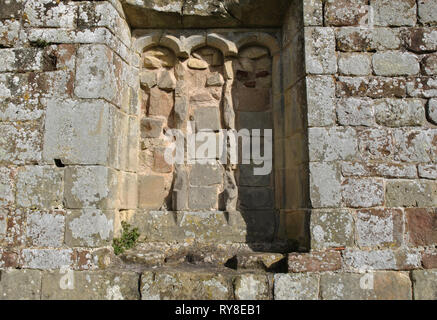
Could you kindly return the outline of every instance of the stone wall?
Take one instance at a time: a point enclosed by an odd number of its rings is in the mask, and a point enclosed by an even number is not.
[[[292,1],[285,17],[255,18],[259,13],[284,7],[282,1],[260,2],[259,6],[221,7],[217,1],[204,1],[194,8],[164,7],[155,0],[138,9],[134,1],[104,1],[0,0],[0,231],[0,297],[8,299],[162,299],[166,298],[267,299],[437,299],[437,182],[437,57],[437,6],[434,0],[331,0]],[[274,136],[274,173],[268,183],[247,177],[251,189],[274,190],[276,215],[261,216],[261,235],[273,229],[274,239],[288,244],[280,253],[258,253],[267,247],[247,246],[247,228],[256,214],[239,220],[220,204],[219,192],[227,186],[222,174],[216,177],[210,167],[188,168],[188,193],[197,188],[195,200],[213,187],[217,191],[198,204],[175,201],[184,188],[171,187],[179,168],[166,166],[162,159],[162,128],[178,128],[181,115],[210,123],[217,113],[200,111],[214,106],[191,104],[182,114],[185,96],[181,91],[197,88],[195,92],[226,93],[228,84],[233,89],[237,125],[257,122],[253,111],[271,113]],[[256,36],[256,40],[236,47],[235,52],[214,47],[186,53],[169,43],[161,32],[154,46],[138,49],[139,39],[153,35],[154,30],[135,30],[131,28],[202,28],[190,34],[216,34],[238,45],[239,33],[268,34],[277,40],[277,27],[283,26],[279,49],[273,50]],[[113,256],[112,239],[120,235],[121,220],[140,227],[144,243],[121,257]],[[239,110],[238,101],[262,94],[271,81],[271,104],[261,104],[257,110]],[[244,50],[260,51],[263,45],[269,48],[270,67],[257,71],[258,60],[266,58]],[[244,197],[244,167],[228,169]],[[188,251],[192,233],[209,240]],[[233,73],[226,74],[226,63],[233,56]],[[206,30],[220,25],[240,30]],[[214,110],[224,114],[221,98]],[[183,76],[189,85],[184,89],[178,85]],[[224,62],[212,67],[214,55]],[[248,61],[253,71],[240,67]],[[151,19],[140,20],[140,11]],[[228,127],[221,120],[216,129]],[[189,31],[179,30],[178,37]]]

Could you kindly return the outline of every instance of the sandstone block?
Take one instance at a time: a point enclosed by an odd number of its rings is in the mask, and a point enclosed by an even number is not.
[[[85,101],[67,100],[49,99],[47,103],[46,119],[43,154],[45,161],[53,164],[53,159],[60,159],[65,164],[107,164],[109,160],[110,129],[115,117],[111,105],[102,101]],[[93,153],[88,151],[93,149]]]
[[[103,211],[96,209],[85,209],[81,210],[67,210],[66,221],[65,241],[68,246],[72,247],[76,246],[91,247],[96,247],[108,245],[112,239],[114,224],[114,210],[107,210]]]
[[[61,247],[64,242],[65,216],[65,212],[60,210],[52,211],[45,211],[38,210],[34,211],[28,211],[26,214],[26,235],[31,246],[48,247]]]
[[[217,204],[218,199],[217,186],[207,187],[195,187],[191,186],[193,187],[189,187],[189,208],[192,210],[206,210],[217,209],[218,203]]]
[[[333,28],[324,28],[312,27],[305,29],[305,48],[306,68],[308,73],[313,74],[334,74],[337,70],[337,61],[335,53],[335,36]]]
[[[377,272],[357,274],[350,273],[328,274],[323,274],[321,277],[320,286],[321,296],[323,300],[411,300],[411,282],[407,273],[397,272],[387,271],[389,272]]]
[[[12,205],[15,203],[15,172],[10,169],[6,167],[0,167],[0,207],[4,207]]]
[[[58,207],[62,205],[64,171],[61,169],[49,166],[27,166],[18,172],[17,179],[17,204],[23,207],[32,207],[47,208]]]
[[[392,1],[388,0],[372,0],[370,4],[373,10],[374,14],[374,24],[377,26],[415,26],[417,18],[416,17],[417,10],[416,1],[412,0],[400,0],[396,3]]]
[[[214,299],[223,300],[227,300],[232,298],[232,285],[230,279],[225,278],[223,275],[205,272],[198,272],[194,273],[186,272],[144,272],[141,276],[141,285],[140,283],[141,297],[144,300],[210,300]]]
[[[289,254],[288,261],[288,267],[289,271],[294,273],[309,272],[314,272],[335,271],[341,269],[341,256],[340,252],[336,251],[314,252],[302,254],[296,253]]]
[[[346,98],[338,100],[337,105],[337,115],[338,121],[341,125],[364,126],[375,126],[375,117],[373,105],[373,100],[366,98]]]
[[[375,101],[375,112],[376,122],[381,125],[392,127],[411,126],[421,126],[425,121],[425,101],[418,99],[383,99]]]
[[[422,69],[425,74],[430,76],[437,75],[437,55],[435,52],[434,54],[430,54],[425,56],[421,61]]]
[[[437,186],[434,181],[424,180],[388,180],[386,186],[386,205],[389,207],[434,207],[437,203]]]
[[[194,115],[196,130],[211,130],[215,131],[221,129],[220,122],[221,124],[220,117],[220,113],[219,108],[213,107],[199,107],[194,110]]]
[[[415,270],[412,272],[413,286],[413,294],[415,300],[437,300],[437,270]]]
[[[387,76],[403,76],[414,75],[419,73],[420,69],[419,63],[416,55],[409,53],[404,53],[394,51],[390,52],[375,53],[373,56],[373,67],[376,75]]]
[[[405,210],[406,226],[405,226],[409,244],[413,246],[434,246],[437,242],[437,211],[433,209],[410,208]]]
[[[314,210],[311,214],[311,220],[310,224],[311,232],[311,248],[316,250],[320,249],[341,247],[346,246],[350,246],[354,243],[353,236],[353,220],[352,216],[348,210],[341,209],[339,210]]]
[[[437,3],[431,0],[419,0],[418,3],[418,17],[420,22],[425,25],[437,25]]]
[[[331,125],[335,123],[335,103],[334,105],[335,97],[335,90],[334,79],[330,76],[310,76],[306,78],[307,96],[308,120],[308,125],[311,127],[316,126],[318,127]]]
[[[436,77],[428,77],[415,77],[407,79],[407,91],[408,95],[412,97],[425,98],[432,98],[437,97],[437,84]]]
[[[395,149],[394,158],[396,161],[413,162],[429,162],[436,158],[436,153],[437,151],[433,145],[437,132],[436,130],[421,130],[397,129],[393,131],[393,137],[396,142]]]
[[[343,185],[342,194],[344,202],[348,207],[367,207],[382,206],[384,203],[384,184],[382,179],[375,179],[369,178],[357,179],[349,178],[344,181],[342,185]]]
[[[64,195],[67,207],[72,209],[79,208],[103,208],[101,209],[115,208],[118,195],[117,188],[119,183],[117,174],[114,170],[100,166],[68,166],[65,171],[65,178]]]
[[[418,53],[423,52],[433,51],[437,50],[437,28],[416,28],[409,30],[407,37],[407,46],[410,50]]]
[[[165,183],[163,176],[158,176],[138,175],[138,193],[139,207],[145,209],[159,209],[163,204],[164,200],[166,196]]]
[[[371,63],[371,59],[370,55],[363,53],[342,53],[339,58],[338,62],[338,66],[340,74],[347,75],[352,75],[359,76],[370,75],[372,72]]]
[[[245,274],[243,275],[237,276],[234,282],[235,298],[238,300],[270,300],[270,294],[269,283],[267,275]]]
[[[431,164],[427,165],[426,164],[424,165],[419,165],[418,167],[419,177],[422,178],[428,179],[437,180],[437,168],[435,164]]]
[[[72,261],[73,249],[23,249],[22,252],[22,257],[21,257],[24,269],[25,268],[46,270],[51,269],[56,269],[68,267],[72,265]]]
[[[77,63],[76,70],[75,87],[74,91],[77,96],[81,98],[104,98],[110,101],[114,99],[117,92],[116,89],[116,81],[113,63],[113,52],[104,45],[96,44],[94,45],[85,45],[80,47],[77,52]]]
[[[316,274],[274,274],[274,300],[318,300],[319,283],[319,276]]]
[[[354,1],[344,0],[337,1],[327,1],[325,9],[325,18],[328,25],[338,26],[361,25],[368,21],[366,18],[368,11],[367,1],[363,0]]]
[[[385,246],[388,247],[399,246],[402,244],[403,232],[403,215],[401,210],[397,209],[369,209],[357,211],[355,226],[357,238],[357,245],[364,247]]]
[[[10,269],[12,270],[3,271],[1,272],[0,289],[0,300],[40,300],[41,296],[41,271],[37,270],[30,270]]]
[[[345,160],[357,158],[358,144],[356,132],[353,128],[340,128],[334,127],[329,129],[319,128],[309,128],[309,156],[311,161],[322,161]]]
[[[341,173],[338,165],[330,163],[320,163],[310,162],[310,195],[312,207],[316,208],[325,207],[336,207],[340,205],[342,200],[341,197]]]
[[[73,271],[70,269],[64,269],[66,270],[54,271],[42,274],[42,299],[49,300],[139,300],[138,286],[139,278],[138,274],[132,272],[80,271]]]
[[[193,186],[209,186],[217,184],[221,184],[223,181],[223,174],[221,166],[217,164],[194,164],[191,169],[190,176],[190,184]]]

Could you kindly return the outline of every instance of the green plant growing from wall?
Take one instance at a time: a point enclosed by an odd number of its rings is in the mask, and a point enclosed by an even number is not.
[[[114,253],[117,255],[121,254],[126,250],[131,248],[134,247],[140,235],[138,229],[139,228],[131,228],[131,227],[128,223],[123,221],[121,224],[122,226],[122,234],[120,238],[113,239],[113,243]]]

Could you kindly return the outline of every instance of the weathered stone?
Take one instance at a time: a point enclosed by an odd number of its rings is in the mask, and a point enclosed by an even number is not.
[[[141,293],[141,298],[144,300],[210,300],[215,299],[224,300],[231,299],[232,295],[232,285],[229,279],[220,274],[202,271],[192,272],[177,271],[171,272],[153,272],[147,271],[142,274],[140,287]]]
[[[28,122],[26,123],[0,123],[0,163],[11,164],[17,164],[36,163],[41,160],[42,138],[41,128],[39,123]]]
[[[407,45],[410,50],[418,53],[422,52],[426,52],[433,51],[437,50],[437,28],[415,28],[411,29],[407,37]]]
[[[44,68],[44,61],[43,54],[42,50],[34,48],[25,48],[21,49],[4,49],[0,50],[0,59],[4,62],[0,67],[0,72],[15,72],[38,71],[42,71]]]
[[[373,105],[373,100],[364,98],[347,98],[341,99],[337,102],[337,115],[338,121],[341,125],[364,126],[375,126],[374,112]]]
[[[341,173],[337,165],[330,163],[318,163],[312,162],[310,165],[310,195],[312,207],[316,208],[325,207],[335,207],[341,205]]]
[[[42,299],[47,300],[137,300],[140,298],[138,290],[139,275],[133,272],[116,272],[96,271],[92,272],[86,271],[74,271],[70,269],[65,269],[46,273],[42,276]]]
[[[154,71],[143,70],[140,74],[140,81],[141,85],[147,87],[145,88],[150,88],[154,87],[157,83],[157,73],[153,72]]]
[[[174,102],[173,93],[164,91],[156,87],[150,89],[149,107],[148,112],[149,115],[160,116],[167,118],[169,117],[174,106]]]
[[[437,186],[434,181],[426,180],[417,180],[413,181],[403,180],[388,180],[386,186],[386,207],[432,207],[437,205]]]
[[[424,57],[421,62],[423,72],[427,75],[431,76],[436,75],[437,75],[437,55],[435,52],[434,54],[430,54]]]
[[[422,24],[437,25],[437,5],[434,1],[430,0],[419,0],[418,3],[418,16],[419,20]]]
[[[370,55],[361,53],[344,53],[340,55],[338,62],[339,72],[344,75],[351,75],[360,76],[369,75],[372,73],[371,66],[371,62]]]
[[[55,4],[50,0],[44,0],[40,1],[30,1],[26,2],[23,12],[24,18],[24,25],[28,27],[51,27],[70,28],[74,28],[76,24],[77,8],[73,3],[63,3]]]
[[[404,128],[394,130],[393,133],[394,140],[396,141],[394,157],[395,161],[416,162],[426,162],[433,161],[430,159],[435,159],[437,151],[433,144],[436,138],[437,132],[434,130],[411,130]]]
[[[165,182],[163,176],[138,175],[138,191],[139,207],[145,209],[159,209],[163,204],[164,200],[166,196]]]
[[[270,300],[270,295],[269,282],[266,275],[248,274],[237,276],[234,282],[235,299],[240,300]]]
[[[218,164],[194,164],[191,169],[190,176],[190,184],[193,186],[208,186],[217,184],[221,184],[223,180],[222,170]]]
[[[63,182],[63,170],[47,166],[27,166],[18,172],[17,179],[17,204],[24,207],[32,207],[47,208],[58,207],[62,204]]]
[[[73,249],[23,249],[22,252],[22,257],[21,257],[24,268],[39,269],[45,270],[50,269],[56,269],[68,267],[72,265],[72,261]]]
[[[354,159],[357,155],[357,148],[358,150],[356,131],[351,128],[338,128],[334,127],[329,129],[319,128],[311,128],[308,130],[309,134],[309,156],[311,161],[322,161],[345,160]]]
[[[323,22],[323,4],[322,0],[314,0],[316,1],[304,2],[303,5],[304,25],[307,26],[321,26]]]
[[[423,98],[430,98],[437,97],[437,77],[414,77],[407,80],[407,92],[409,96]]]
[[[118,195],[117,191],[118,181],[117,173],[113,170],[100,166],[69,166],[65,171],[65,179],[64,194],[66,205],[67,207],[72,209],[77,208],[103,208],[101,209],[115,208]]]
[[[407,52],[405,53],[393,51],[391,52],[374,53],[373,58],[373,65],[374,71],[376,75],[387,76],[403,76],[414,75],[419,73],[420,69],[419,63],[416,55]]]
[[[189,187],[189,208],[193,210],[206,210],[217,209],[218,203],[217,204],[218,199],[217,186],[211,187]]]
[[[41,271],[35,270],[22,270],[18,269],[14,270],[1,271],[0,290],[0,300],[41,300]]]
[[[409,270],[418,268],[421,264],[421,254],[417,251],[411,251],[403,249],[394,250],[390,249],[374,249],[370,251],[365,251],[353,249],[346,249],[343,253],[343,261],[345,266],[353,270],[363,271],[370,270]]]
[[[353,244],[353,218],[348,210],[340,209],[342,210],[314,210],[311,215],[311,221],[310,225],[311,231],[311,247],[316,250],[320,249],[341,247],[345,246],[349,246]]]
[[[151,69],[157,69],[163,67],[174,67],[176,59],[174,53],[170,50],[166,48],[162,47],[158,47],[147,51],[144,55],[144,67]]]
[[[437,180],[437,167],[435,164],[431,164],[429,165],[419,165],[418,168],[419,176],[420,178],[431,179]]]
[[[110,104],[99,100],[93,101],[85,101],[51,99],[47,101],[47,107],[45,123],[44,146],[43,155],[46,162],[53,163],[53,159],[59,159],[65,164],[107,164],[109,160],[110,147],[109,149],[110,129],[115,117],[112,112]],[[88,151],[93,149],[93,153]]]
[[[406,221],[406,226],[405,226],[408,237],[409,244],[413,246],[431,246],[437,244],[437,211],[434,209],[405,209]]]
[[[213,107],[197,107],[194,112],[194,118],[197,131],[206,130],[211,130],[215,131],[221,129],[220,122],[221,124],[220,117],[220,113],[219,108]]]
[[[353,179],[349,178],[351,179],[346,179],[343,183],[343,188],[342,193],[345,204],[349,207],[370,207],[383,205],[384,201],[384,185],[382,180],[374,179]]]
[[[30,244],[34,246],[47,247],[60,247],[64,244],[65,211],[28,211],[26,215],[26,234]]]
[[[308,125],[311,127],[316,126],[318,127],[331,125],[335,123],[335,114],[334,110],[335,108],[334,104],[335,94],[334,79],[330,76],[310,76],[306,78],[307,99],[308,117]]]
[[[104,98],[110,101],[114,99],[117,92],[116,87],[116,82],[113,64],[113,53],[110,49],[103,45],[96,44],[94,45],[85,45],[80,47],[77,52],[77,61],[75,83],[74,91],[77,96],[81,98]]]
[[[216,72],[212,74],[207,78],[206,86],[217,86],[219,87],[223,85],[224,84],[224,80],[222,75],[220,73]]]
[[[343,176],[348,177],[360,177],[379,176],[389,178],[408,178],[412,179],[417,178],[417,170],[415,165],[406,165],[394,163],[378,163],[370,164],[358,162],[343,162],[342,165],[342,172]]]
[[[325,9],[325,18],[328,25],[338,26],[359,25],[363,25],[366,23],[368,11],[367,1],[363,0],[355,1],[343,0],[338,1],[327,1]]]
[[[289,254],[288,261],[288,268],[289,272],[297,273],[306,272],[314,272],[335,271],[341,269],[341,256],[340,252],[336,251],[315,252],[302,254],[296,253]]]
[[[153,151],[153,169],[155,172],[164,173],[168,173],[172,172],[173,168],[172,164],[167,162],[165,158],[165,148],[158,148]]]
[[[422,264],[425,269],[436,269],[437,267],[437,253],[435,252],[428,252],[426,251],[422,253]]]
[[[208,68],[208,64],[207,62],[200,59],[194,58],[190,58],[187,63],[188,67],[192,69],[199,70],[203,70]]]
[[[373,10],[374,14],[374,24],[377,26],[414,26],[416,23],[417,17],[416,19],[417,8],[415,0],[400,0],[395,3],[389,0],[373,0],[370,4]]]
[[[114,210],[107,210],[103,211],[96,209],[84,209],[82,210],[68,210],[66,217],[66,224],[65,241],[68,246],[73,247],[77,246],[90,247],[96,247],[108,245],[112,239],[114,220]]]
[[[356,220],[355,225],[358,245],[365,247],[384,246],[388,247],[399,246],[402,244],[403,230],[403,218],[402,211],[398,209],[368,209],[366,210],[361,210],[356,213]]]
[[[176,88],[176,79],[174,75],[171,71],[165,69],[161,71],[158,76],[158,86],[160,89],[167,90],[172,90]]]
[[[163,128],[164,123],[164,119],[158,118],[145,118],[141,119],[141,136],[145,138],[157,138],[161,135]]]
[[[415,126],[422,125],[425,121],[425,101],[418,99],[383,99],[375,101],[375,112],[376,122],[381,125],[392,127],[409,126]]]
[[[319,282],[319,275],[315,274],[275,274],[274,279],[274,300],[318,300]]]
[[[305,49],[307,72],[311,74],[334,74],[337,70],[337,61],[335,53],[335,39],[334,30],[331,28],[320,28],[314,27],[314,28],[305,28]]]
[[[176,211],[188,210],[188,186],[189,182],[188,178],[188,174],[185,168],[180,165],[175,165],[174,180],[172,200],[172,209]]]
[[[320,282],[321,299],[325,300],[411,300],[411,282],[407,273],[387,271],[389,272],[377,272],[357,274],[350,273],[336,274],[322,274]]]
[[[6,20],[4,21],[0,21],[0,45],[4,47],[12,47],[19,41],[20,22],[16,20]]]
[[[369,129],[360,131],[358,137],[359,149],[362,155],[366,159],[386,159],[392,157],[394,153],[394,139],[391,133],[384,129]]]
[[[413,290],[414,300],[437,300],[437,270],[412,270]]]
[[[9,206],[14,204],[15,200],[15,171],[12,170],[6,167],[0,167],[0,207],[4,207]]]
[[[402,78],[371,77],[368,78],[360,77],[339,77],[336,83],[336,94],[340,97],[348,97],[352,96],[363,97],[377,98],[402,97],[406,97],[406,80]]]

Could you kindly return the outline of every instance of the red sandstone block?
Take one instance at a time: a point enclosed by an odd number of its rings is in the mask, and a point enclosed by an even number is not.
[[[301,254],[295,253],[290,254],[288,260],[288,268],[290,272],[305,272],[328,271],[333,271],[341,269],[341,257],[340,252],[336,251],[327,251],[325,252],[314,252]]]
[[[430,209],[422,208],[411,208],[405,210],[406,216],[406,232],[409,238],[410,245],[417,246],[424,246],[433,245],[437,244],[437,208]]]
[[[437,267],[437,252],[425,252],[423,253],[422,254],[422,264],[425,269],[436,269]]]

